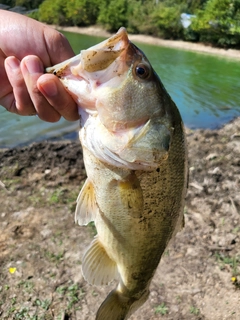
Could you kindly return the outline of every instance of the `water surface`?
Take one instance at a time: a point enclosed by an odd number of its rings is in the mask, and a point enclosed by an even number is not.
[[[182,115],[185,125],[191,128],[208,128],[213,129],[221,126],[240,114],[240,104],[238,96],[240,91],[239,68],[239,62],[222,57],[150,45],[140,43],[136,43],[144,52],[152,64],[170,95],[177,105]],[[21,117],[7,112],[0,106],[0,147],[9,147],[50,138],[60,137],[77,138],[78,122],[69,122],[63,119],[56,123],[47,123],[42,121],[36,117]],[[76,34],[67,32],[63,32],[69,40],[76,54],[82,49],[85,49],[103,40],[105,38]]]

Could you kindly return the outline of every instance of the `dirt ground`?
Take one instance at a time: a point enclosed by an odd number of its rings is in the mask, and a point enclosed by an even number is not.
[[[81,273],[81,259],[83,251],[90,242],[95,233],[94,226],[80,227],[74,223],[75,200],[85,179],[85,173],[79,141],[64,141],[33,143],[29,146],[0,151],[0,319],[29,319],[92,320],[99,306],[116,282],[107,287],[94,287],[85,282]],[[185,210],[185,228],[176,237],[163,256],[152,283],[150,297],[143,307],[132,316],[130,320],[170,319],[183,320],[197,319],[218,320],[228,319],[240,320],[240,138],[240,118],[218,130],[214,131],[206,130],[187,131],[189,150],[189,158],[190,178]]]

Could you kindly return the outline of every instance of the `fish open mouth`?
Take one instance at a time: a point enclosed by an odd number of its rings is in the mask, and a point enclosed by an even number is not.
[[[103,70],[108,68],[127,48],[130,42],[129,41],[126,29],[122,26],[117,33],[108,39],[86,50],[82,50],[80,54],[74,57],[52,67],[46,69],[47,73],[53,73],[61,79],[70,75],[70,73],[75,76],[81,76],[83,71],[91,73]]]
[[[122,26],[117,33],[106,40],[85,50],[83,50],[77,55],[67,60],[52,67],[47,68],[45,72],[55,74],[62,82],[66,89],[76,102],[78,104],[80,114],[84,109],[89,113],[96,112],[96,100],[97,98],[95,94],[96,88],[102,87],[110,85],[109,82],[111,82],[111,86],[117,87],[127,73],[129,66],[126,60],[128,50],[131,46],[126,29]]]

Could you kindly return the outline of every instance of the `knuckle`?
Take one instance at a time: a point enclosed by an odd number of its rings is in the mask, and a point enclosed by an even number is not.
[[[56,34],[56,39],[58,44],[61,48],[63,51],[65,47],[68,42],[67,38],[60,32],[58,30]]]
[[[10,93],[0,98],[0,105],[4,107],[8,112],[14,113],[18,113],[16,106],[16,103],[14,95],[11,93]]]
[[[38,88],[36,84],[34,84],[31,89],[31,95],[38,96],[39,96],[41,99],[42,95]]]

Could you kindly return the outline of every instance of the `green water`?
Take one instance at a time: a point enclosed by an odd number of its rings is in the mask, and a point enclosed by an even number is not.
[[[216,128],[226,123],[236,116],[240,114],[240,101],[239,97],[240,87],[240,82],[239,61],[229,59],[215,56],[161,47],[136,43],[136,44],[146,55],[152,64],[170,95],[177,105],[182,115],[185,125],[191,128]],[[39,141],[48,138],[60,137],[77,138],[78,122],[73,123],[68,122],[63,119],[57,123],[47,123],[40,120],[36,117],[21,117],[8,113],[0,106],[0,147],[6,147],[24,144],[34,141]],[[71,44],[76,54],[80,51],[100,42],[105,38],[95,37],[64,32]]]

